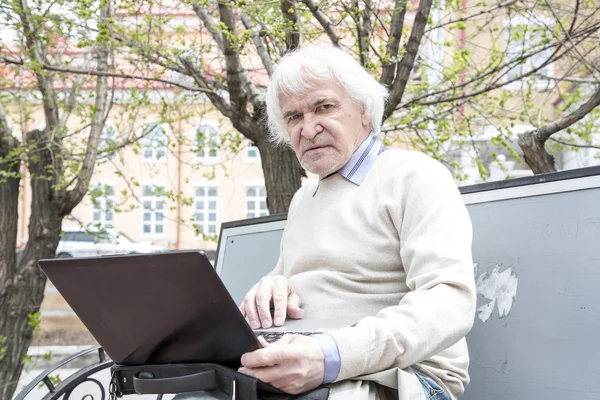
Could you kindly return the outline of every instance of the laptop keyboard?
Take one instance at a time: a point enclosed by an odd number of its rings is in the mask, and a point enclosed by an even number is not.
[[[315,332],[255,332],[255,337],[262,336],[267,342],[268,343],[273,343],[279,340],[283,335],[290,334],[309,336],[313,334]]]

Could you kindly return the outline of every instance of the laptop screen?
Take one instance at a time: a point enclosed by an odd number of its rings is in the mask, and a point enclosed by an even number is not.
[[[271,216],[232,222],[222,224],[215,264],[215,269],[235,302],[239,305],[250,288],[275,267],[279,256],[280,246],[279,246],[286,222],[287,214],[280,214]]]

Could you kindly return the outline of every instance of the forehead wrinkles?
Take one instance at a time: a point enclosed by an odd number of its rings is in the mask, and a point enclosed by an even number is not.
[[[348,95],[342,88],[326,88],[314,87],[313,89],[301,94],[283,94],[279,95],[280,109],[283,115],[291,111],[298,111],[309,110],[323,101],[332,101],[340,103],[344,101]]]
[[[281,110],[285,113],[287,111],[293,108],[295,109],[302,105],[308,104],[308,98],[310,97],[310,93],[314,92],[316,88],[312,90],[307,89],[297,93],[288,92],[284,92],[279,94],[279,101]]]

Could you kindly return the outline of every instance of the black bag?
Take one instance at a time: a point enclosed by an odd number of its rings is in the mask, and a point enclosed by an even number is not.
[[[233,400],[328,400],[329,388],[321,387],[300,395],[290,395],[257,379],[240,373],[236,370],[218,364],[200,363],[190,363],[188,364],[162,364],[133,366],[115,365],[111,368],[112,375],[109,390],[111,400],[124,395],[135,394],[168,394],[201,391],[215,391],[225,393]]]

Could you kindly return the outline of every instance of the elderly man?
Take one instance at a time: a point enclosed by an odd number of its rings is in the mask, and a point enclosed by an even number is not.
[[[476,299],[471,253],[471,226],[468,214],[452,177],[444,166],[422,153],[385,148],[378,137],[387,91],[350,56],[334,47],[307,47],[282,57],[267,91],[267,108],[271,132],[275,140],[292,146],[302,167],[319,176],[318,182],[306,184],[296,193],[291,203],[277,267],[248,292],[240,308],[254,328],[283,325],[287,318],[330,318],[342,316],[355,319],[356,325],[324,334],[311,336],[287,335],[277,342],[243,356],[241,372],[254,376],[289,393],[301,393],[323,384],[330,384],[330,398],[395,398],[398,393],[375,382],[372,374],[383,371],[407,374],[417,378],[427,399],[455,399],[462,394],[467,383],[469,358],[465,338],[473,323]],[[270,312],[270,302],[274,307],[273,319]]]

